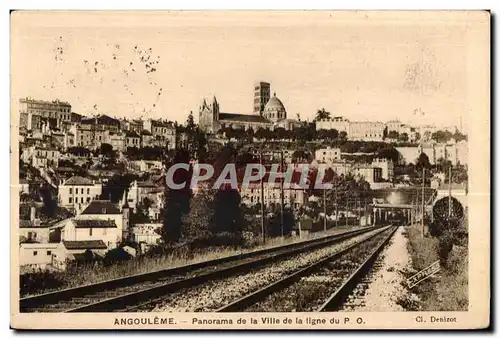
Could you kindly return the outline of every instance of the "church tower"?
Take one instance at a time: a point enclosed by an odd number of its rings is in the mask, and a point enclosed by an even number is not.
[[[218,121],[219,119],[219,112],[220,114],[219,107],[219,103],[218,103],[216,98],[214,94],[212,105],[212,111],[213,121]]]
[[[199,122],[200,128],[206,132],[212,133],[215,131],[217,123],[219,119],[219,104],[215,96],[214,96],[211,104],[208,104],[205,98],[204,98],[202,103],[199,109]]]

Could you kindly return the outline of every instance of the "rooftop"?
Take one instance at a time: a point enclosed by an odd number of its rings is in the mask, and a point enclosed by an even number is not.
[[[78,249],[107,249],[107,247],[105,243],[101,240],[89,240],[87,241],[62,241],[64,246],[67,247],[65,248],[71,250]]]
[[[159,120],[152,120],[152,125],[156,127],[165,127],[174,128],[173,124],[171,122]]]
[[[73,221],[75,225],[76,228],[117,228],[117,226],[114,220],[89,219],[74,219]]]
[[[89,204],[84,210],[81,214],[84,215],[112,215],[121,214],[120,210],[110,201],[108,200],[94,200],[89,203]]]
[[[40,220],[38,219],[34,221],[31,220],[21,219],[19,221],[19,228],[46,228],[49,226],[45,224],[44,225],[40,224]]]
[[[220,113],[219,116],[219,120],[228,120],[244,122],[265,123],[270,123],[267,119],[262,116],[258,115],[245,114],[229,113]]]
[[[125,135],[126,137],[139,138],[140,136],[134,131],[125,131]]]
[[[66,186],[91,186],[95,184],[90,180],[90,179],[79,176],[72,176],[72,177],[66,180],[63,185]]]

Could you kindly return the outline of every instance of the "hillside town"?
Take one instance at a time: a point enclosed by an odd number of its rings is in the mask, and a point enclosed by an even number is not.
[[[325,108],[318,108],[316,112],[303,112],[303,116],[314,114],[314,119],[301,119],[300,113],[292,116],[268,82],[257,82],[252,89],[254,104],[246,113],[225,112],[223,99],[203,98],[194,111],[188,112],[186,122],[169,121],[167,112],[162,119],[131,117],[119,118],[110,113],[87,115],[74,112],[71,103],[57,100],[46,101],[29,98],[19,98],[19,242],[21,271],[38,270],[63,271],[82,264],[131,260],[176,244],[193,244],[209,237],[218,238],[221,244],[240,245],[263,238],[299,236],[340,225],[369,225],[377,222],[377,214],[371,205],[379,199],[377,193],[396,188],[407,189],[424,186],[438,194],[452,189],[467,192],[467,136],[457,127],[441,128],[431,125],[414,126],[398,121],[353,121],[347,116],[336,116]],[[189,191],[172,192],[165,186],[165,176],[170,163],[180,162],[215,164],[233,162],[240,165],[257,161],[269,167],[278,162],[281,171],[289,168],[300,172],[302,166],[330,171],[330,180],[335,181],[335,189],[325,193],[293,186],[285,190],[279,182],[256,183],[233,192],[213,192],[201,186]],[[418,204],[419,197],[412,196],[413,203]],[[423,177],[422,167],[428,170]]]

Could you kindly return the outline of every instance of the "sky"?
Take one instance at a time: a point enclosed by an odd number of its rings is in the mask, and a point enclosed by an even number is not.
[[[289,118],[313,119],[316,110],[324,108],[335,116],[343,116],[353,121],[364,120],[386,121],[395,119],[412,124],[434,124],[438,126],[462,126],[466,131],[470,68],[467,62],[470,48],[466,17],[461,14],[403,12],[399,13],[329,12],[304,12],[18,12],[11,16],[11,69],[13,109],[21,96],[47,100],[59,99],[71,102],[73,112],[87,115],[104,114],[119,117],[161,118],[183,122],[191,110],[197,120],[199,106],[203,98],[217,97],[221,112],[252,114],[254,82],[261,81],[271,82],[271,89],[284,104]]]

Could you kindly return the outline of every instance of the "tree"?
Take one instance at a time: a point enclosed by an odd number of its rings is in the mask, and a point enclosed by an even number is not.
[[[445,197],[436,202],[433,208],[433,222],[429,224],[429,231],[430,235],[439,239],[439,253],[442,263],[446,265],[446,260],[453,247],[454,244],[459,244],[466,235],[467,231],[461,227],[462,225],[464,215],[464,211],[463,207],[459,201],[453,197],[450,199]]]
[[[423,151],[419,156],[417,161],[416,168],[416,169],[421,171],[423,167],[427,169],[430,168],[430,162],[428,157]]]
[[[386,125],[383,131],[383,140],[385,140],[388,136],[388,128]]]
[[[399,139],[399,132],[395,131],[396,130],[391,130],[390,132],[389,130],[387,137],[390,139]]]
[[[102,143],[98,151],[98,153],[99,153],[105,156],[109,157],[113,157],[114,153],[112,145],[107,143]]]
[[[453,135],[453,137],[457,143],[458,142],[463,140],[467,140],[467,135],[462,134],[458,129],[456,129]]]
[[[43,207],[42,212],[45,216],[49,218],[54,218],[52,217],[56,216],[57,210],[57,201],[53,196],[52,192],[52,188],[48,184],[44,184],[44,185],[40,187],[40,196],[42,197]]]
[[[286,139],[288,136],[288,131],[285,129],[281,127],[279,127],[274,130],[274,136],[279,140]]]
[[[326,120],[330,119],[330,112],[326,111],[325,108],[323,108],[318,110],[317,109],[316,115],[314,119],[314,121],[322,120]]]
[[[190,112],[187,118],[186,125],[186,130],[189,131],[194,131],[195,127],[194,119],[192,110]]]
[[[88,156],[91,152],[90,150],[84,147],[78,146],[74,147],[69,147],[67,151],[69,153],[75,156]]]
[[[268,130],[261,127],[259,127],[257,131],[255,133],[255,137],[259,139],[267,139],[269,135],[269,131]]]
[[[436,167],[439,171],[445,173],[447,176],[448,174],[449,168],[453,166],[452,165],[451,161],[447,160],[442,157],[440,157],[437,161]]]
[[[271,237],[277,237],[281,236],[281,210],[279,204],[270,207],[271,211],[270,216],[267,221],[267,228],[266,226],[267,235]],[[289,208],[285,207],[283,210],[283,235],[286,236],[290,234],[295,224],[295,217],[293,212]]]
[[[398,140],[401,142],[408,142],[409,138],[408,134],[405,132],[401,134],[400,133]]]
[[[391,146],[389,147],[382,148],[377,152],[377,156],[380,158],[388,159],[392,161],[396,165],[399,161],[400,155],[396,148],[395,148]]]
[[[445,143],[449,141],[450,141],[453,136],[453,134],[449,131],[448,131],[439,130],[433,133],[432,132],[431,138],[437,142],[440,143]]]
[[[131,183],[139,178],[138,176],[130,173],[126,173],[124,174],[116,174],[111,177],[106,183],[103,188],[101,196],[102,199],[109,199],[115,203],[120,202],[123,197],[125,190],[129,189]]]
[[[339,134],[339,140],[342,141],[346,141],[347,139],[347,132],[345,131],[340,131]]]
[[[163,217],[162,239],[166,242],[175,242],[179,240],[182,234],[182,217],[189,212],[190,202],[192,194],[190,186],[192,175],[192,167],[188,171],[181,169],[176,171],[171,179],[176,184],[186,183],[184,187],[179,189],[170,188],[167,184],[165,191],[165,209]],[[169,168],[175,164],[180,163],[188,164],[191,158],[190,153],[184,149],[180,149],[176,151],[174,159],[168,164],[167,168]]]
[[[187,214],[182,217],[183,226],[182,233],[182,238],[183,238],[189,241],[204,240],[208,239],[211,235],[211,231],[215,216],[214,206],[215,207],[214,197],[211,191],[203,186],[202,185],[197,194],[191,199],[189,211]]]

